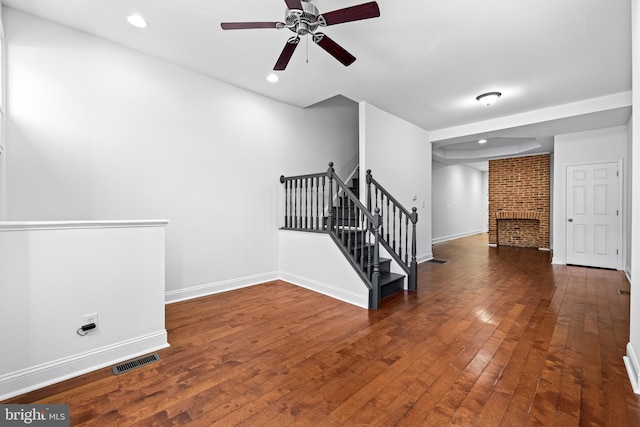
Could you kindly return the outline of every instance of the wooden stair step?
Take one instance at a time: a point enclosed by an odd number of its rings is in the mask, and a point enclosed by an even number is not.
[[[405,275],[390,272],[381,274],[379,282],[380,292],[380,297],[381,299],[396,293],[404,290],[404,281]]]

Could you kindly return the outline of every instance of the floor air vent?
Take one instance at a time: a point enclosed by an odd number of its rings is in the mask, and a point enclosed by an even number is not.
[[[113,374],[118,375],[135,369],[149,364],[160,360],[160,358],[155,352],[154,354],[140,357],[136,359],[128,361],[118,365],[112,367]]]
[[[449,261],[443,260],[435,259],[431,259],[427,261],[430,262],[431,262],[439,264],[444,264],[448,262]]]

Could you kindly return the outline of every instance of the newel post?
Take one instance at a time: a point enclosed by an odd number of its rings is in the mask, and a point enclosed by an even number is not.
[[[379,243],[379,235],[381,223],[380,208],[375,208],[373,216],[373,224],[372,222],[374,236],[373,272],[371,280],[372,289],[371,290],[372,293],[370,303],[370,309],[379,309],[380,299],[380,266]]]
[[[333,192],[333,179],[334,173],[333,162],[329,162],[329,167],[327,171],[327,175],[329,179],[329,199],[327,227],[329,231],[333,230],[334,220]]]
[[[287,195],[288,197],[287,190],[287,186],[284,175],[281,175],[280,180],[281,183],[284,184],[284,216],[285,227],[286,229],[289,225],[287,219]]]
[[[412,225],[412,237],[411,260],[408,288],[409,291],[417,291],[417,263],[416,254],[417,250],[416,237],[416,224],[418,219],[417,208],[413,206],[410,218]]]
[[[370,213],[372,210],[371,192],[372,176],[371,171],[369,168],[366,172],[366,181],[367,187],[366,192],[367,209]]]

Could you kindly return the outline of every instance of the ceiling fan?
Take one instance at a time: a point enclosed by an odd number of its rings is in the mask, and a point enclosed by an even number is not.
[[[317,8],[307,0],[285,0],[287,7],[284,22],[241,22],[221,23],[222,30],[271,28],[280,29],[287,28],[296,34],[289,38],[274,67],[276,71],[285,70],[302,36],[311,35],[313,41],[347,67],[357,59],[338,44],[323,33],[316,31],[318,28],[348,22],[372,18],[380,16],[379,7],[375,1],[320,14]]]

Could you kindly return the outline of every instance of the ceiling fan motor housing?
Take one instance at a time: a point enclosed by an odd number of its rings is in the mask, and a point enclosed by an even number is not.
[[[314,32],[320,24],[318,20],[319,11],[315,6],[307,1],[301,1],[302,10],[296,9],[287,9],[285,19],[286,26],[293,32],[300,36],[303,36]]]

